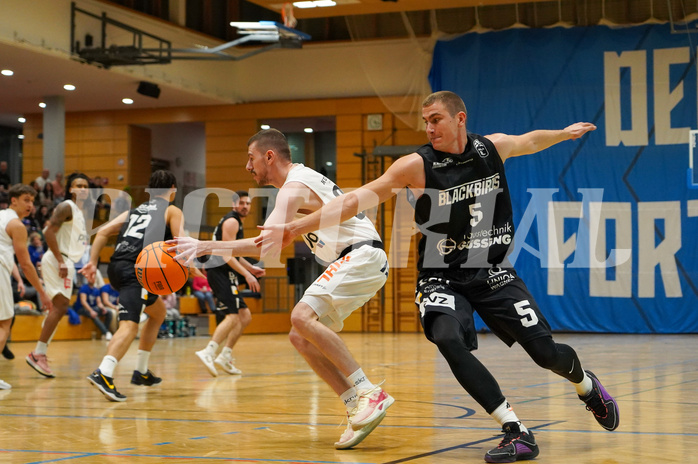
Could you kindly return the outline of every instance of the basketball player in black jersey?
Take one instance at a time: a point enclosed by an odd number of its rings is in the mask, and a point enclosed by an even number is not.
[[[438,346],[456,378],[469,394],[502,426],[505,435],[499,446],[487,452],[485,462],[509,462],[532,459],[540,453],[532,433],[521,423],[502,393],[497,381],[471,352],[478,347],[472,314],[476,311],[497,336],[508,345],[518,342],[538,365],[550,370],[572,382],[580,398],[605,430],[615,430],[619,421],[618,406],[593,373],[584,370],[572,347],[554,342],[550,328],[534,299],[507,259],[510,243],[514,236],[511,202],[503,164],[507,158],[536,153],[560,142],[578,138],[597,127],[589,123],[577,123],[560,130],[536,130],[517,137],[499,133],[484,137],[466,132],[467,113],[462,99],[453,92],[443,91],[429,95],[423,103],[423,117],[430,142],[411,154],[396,160],[380,178],[327,204],[314,213],[284,225],[266,226],[259,241],[267,251],[289,244],[294,237],[323,226],[328,227],[387,200],[404,187],[415,197],[415,220],[423,235],[419,245],[418,277],[416,299],[426,337]]]
[[[220,266],[208,267],[207,278],[212,290],[218,301],[216,311],[217,326],[205,349],[195,352],[213,377],[218,375],[216,364],[229,374],[239,374],[243,373],[233,363],[232,350],[252,318],[250,311],[239,293],[239,279],[244,278],[250,290],[259,293],[260,287],[257,278],[265,275],[265,270],[253,265],[244,258],[211,256],[211,260],[221,260]],[[233,209],[220,220],[214,231],[214,240],[219,241],[239,240],[244,238],[243,219],[249,214],[251,203],[248,191],[237,191],[234,196]],[[215,355],[219,347],[225,340],[226,344],[218,356]]]
[[[141,312],[145,311],[149,317],[140,335],[137,365],[131,380],[132,384],[150,386],[160,383],[162,379],[154,375],[148,368],[149,357],[166,314],[166,308],[161,298],[146,291],[139,283],[136,277],[134,265],[141,250],[153,242],[171,239],[174,235],[181,235],[183,224],[182,210],[170,204],[176,191],[176,178],[170,171],[158,170],[151,175],[147,191],[151,199],[137,207],[121,214],[98,231],[92,246],[90,260],[80,272],[90,281],[94,279],[101,250],[106,244],[109,237],[118,234],[116,246],[108,267],[109,282],[119,293],[119,326],[107,348],[107,353],[98,368],[86,378],[110,401],[123,402],[127,397],[116,390],[113,378],[116,365],[126,353],[138,333],[138,326]]]

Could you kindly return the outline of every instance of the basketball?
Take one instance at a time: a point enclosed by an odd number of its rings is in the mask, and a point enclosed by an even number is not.
[[[159,295],[166,295],[177,291],[183,287],[187,281],[189,276],[188,268],[174,260],[175,253],[167,251],[169,248],[164,241],[159,241],[144,247],[137,258],[135,265],[135,270],[138,281],[148,292]]]

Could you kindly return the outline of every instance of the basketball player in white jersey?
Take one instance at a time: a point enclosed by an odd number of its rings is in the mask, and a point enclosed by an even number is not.
[[[370,382],[337,333],[343,328],[343,322],[351,313],[365,304],[386,282],[388,271],[387,258],[375,227],[362,213],[337,226],[306,234],[304,238],[311,251],[322,261],[330,263],[326,270],[306,291],[291,313],[292,328],[289,335],[291,342],[312,368],[336,393],[347,407],[348,427],[335,445],[337,449],[351,448],[364,439],[384,417],[387,409],[395,401],[381,387]],[[274,209],[265,223],[276,224],[287,222],[297,216],[311,213],[341,194],[341,190],[330,180],[321,174],[301,164],[292,163],[288,142],[282,133],[274,129],[259,131],[248,142],[248,160],[246,168],[259,185],[271,185],[279,188]],[[260,256],[253,238],[230,241],[200,241],[189,238],[179,238],[170,242],[177,245],[178,260],[190,263],[198,256],[209,254],[241,256]]]
[[[27,246],[27,231],[21,220],[29,215],[33,208],[33,202],[36,192],[33,188],[22,184],[17,184],[10,188],[8,193],[10,204],[9,208],[0,211],[0,290],[0,343],[0,347],[4,347],[9,335],[11,323],[14,313],[14,303],[12,294],[11,275],[17,272],[14,260],[15,256],[25,275],[36,290],[44,308],[51,311],[52,305],[50,298],[45,292],[35,268],[31,261]],[[0,390],[11,389],[10,384],[0,380]],[[20,277],[16,273],[14,278]]]
[[[75,263],[81,259],[88,243],[83,207],[89,195],[89,179],[84,173],[74,173],[67,177],[66,185],[67,199],[56,206],[44,231],[44,237],[49,249],[44,255],[41,262],[42,275],[47,292],[53,303],[53,310],[49,311],[45,320],[35,350],[26,355],[26,362],[41,375],[50,378],[56,377],[48,363],[47,348],[58,324],[66,313],[70,303],[75,275]]]

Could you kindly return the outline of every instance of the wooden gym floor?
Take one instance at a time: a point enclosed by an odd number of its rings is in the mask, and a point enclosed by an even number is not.
[[[44,379],[27,366],[23,358],[35,343],[10,343],[17,358],[12,361],[0,360],[0,377],[13,385],[12,391],[0,392],[0,463],[167,463],[232,462],[255,463],[482,463],[485,451],[499,443],[498,425],[460,388],[436,349],[420,334],[345,334],[346,342],[374,383],[386,379],[384,388],[397,399],[382,424],[354,450],[336,451],[332,445],[344,430],[342,404],[293,350],[285,335],[244,335],[234,353],[244,375],[211,377],[193,353],[207,344],[208,337],[159,339],[151,359],[151,369],[165,380],[159,387],[136,387],[129,383],[135,360],[135,344],[117,369],[115,386],[129,398],[126,403],[110,403],[84,379],[105,354],[105,341],[62,341],[51,344],[48,357],[58,378]],[[534,432],[542,452],[535,463],[618,464],[698,462],[698,400],[698,336],[668,336],[556,334],[556,340],[574,346],[586,368],[593,370],[621,406],[620,428],[614,432],[603,431],[576,396],[574,389],[564,380],[535,366],[518,346],[509,349],[491,335],[480,336],[479,358],[491,369],[518,414]]]

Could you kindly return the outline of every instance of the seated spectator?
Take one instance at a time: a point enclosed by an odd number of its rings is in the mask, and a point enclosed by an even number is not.
[[[45,248],[41,236],[38,232],[32,232],[29,236],[29,243],[28,248],[31,261],[34,266],[38,269],[40,265],[41,260],[45,252]]]
[[[102,303],[100,289],[93,284],[88,282],[81,287],[78,293],[78,298],[73,309],[79,314],[83,316],[89,317],[108,341],[112,338],[112,334],[107,327],[111,325],[112,313],[106,309]],[[104,323],[99,317],[104,316]]]
[[[216,306],[211,288],[206,277],[204,276],[194,276],[192,283],[193,294],[198,300],[202,313],[207,313],[206,304],[208,303],[209,310],[212,314],[215,310]]]
[[[119,297],[119,292],[109,284],[105,284],[100,287],[101,297],[103,306],[112,313],[112,324],[108,327],[111,332],[114,333],[118,327]]]
[[[173,320],[177,320],[181,318],[178,308],[178,296],[175,292],[161,297],[165,305],[166,309],[166,319]]]

